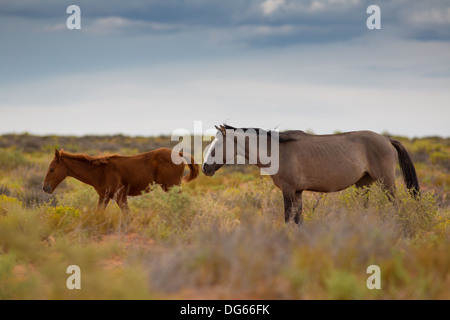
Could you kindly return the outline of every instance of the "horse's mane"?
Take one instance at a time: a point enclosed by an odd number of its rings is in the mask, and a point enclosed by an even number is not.
[[[298,140],[303,137],[306,133],[300,130],[290,130],[288,131],[278,132],[279,138],[279,142],[285,142],[294,141]],[[259,128],[236,128],[232,126],[223,123],[223,127],[228,130],[241,130],[245,131],[250,130],[255,131],[256,134],[266,134],[271,137],[271,130],[267,130]]]
[[[105,154],[97,156],[91,156],[83,153],[77,154],[67,152],[61,149],[60,152],[60,156],[65,157],[72,159],[91,163],[95,165],[107,164],[111,158],[118,156],[118,154]]]

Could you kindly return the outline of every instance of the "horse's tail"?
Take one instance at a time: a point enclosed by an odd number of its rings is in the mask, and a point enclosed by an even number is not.
[[[180,151],[180,156],[184,158],[185,159],[190,170],[190,173],[187,175],[183,177],[183,182],[189,182],[195,179],[199,174],[199,165],[195,163],[193,158],[191,155],[187,155],[181,152]]]
[[[411,190],[414,196],[420,195],[420,191],[419,184],[415,168],[412,160],[409,154],[406,149],[398,140],[390,139],[391,144],[393,145],[396,150],[398,154],[398,158],[400,167],[404,180],[406,184],[407,188]]]

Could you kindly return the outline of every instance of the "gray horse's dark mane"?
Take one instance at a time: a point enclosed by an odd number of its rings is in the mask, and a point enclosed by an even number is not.
[[[306,133],[300,130],[291,130],[287,131],[279,132],[279,142],[285,142],[294,141],[298,140],[305,135],[306,135]],[[225,124],[222,125],[225,129],[230,130],[241,130],[245,132],[245,131],[250,130],[254,131],[257,134],[266,134],[271,137],[271,131],[266,130],[261,128],[236,128],[232,126]]]

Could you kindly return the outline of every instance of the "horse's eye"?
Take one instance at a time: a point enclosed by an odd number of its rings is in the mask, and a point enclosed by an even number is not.
[[[56,169],[52,168],[51,167],[50,172],[54,172],[54,170]]]

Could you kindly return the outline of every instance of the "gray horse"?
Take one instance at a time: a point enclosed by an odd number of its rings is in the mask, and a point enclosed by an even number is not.
[[[206,155],[202,168],[203,173],[208,176],[213,176],[217,170],[232,159],[239,155],[247,160],[254,159],[251,163],[263,168],[271,165],[262,161],[261,150],[261,140],[265,147],[264,151],[277,156],[278,166],[277,171],[270,174],[274,183],[282,192],[284,201],[285,221],[289,222],[291,216],[295,214],[294,223],[301,223],[302,203],[302,192],[306,190],[320,192],[333,192],[342,190],[352,185],[359,187],[370,185],[379,180],[392,197],[395,186],[395,172],[398,161],[406,185],[415,196],[419,195],[419,185],[414,165],[404,146],[398,141],[370,131],[359,131],[327,135],[316,135],[308,134],[302,131],[286,131],[281,133],[255,128],[237,128],[227,125],[217,127],[218,131]],[[253,147],[251,141],[256,141]]]

